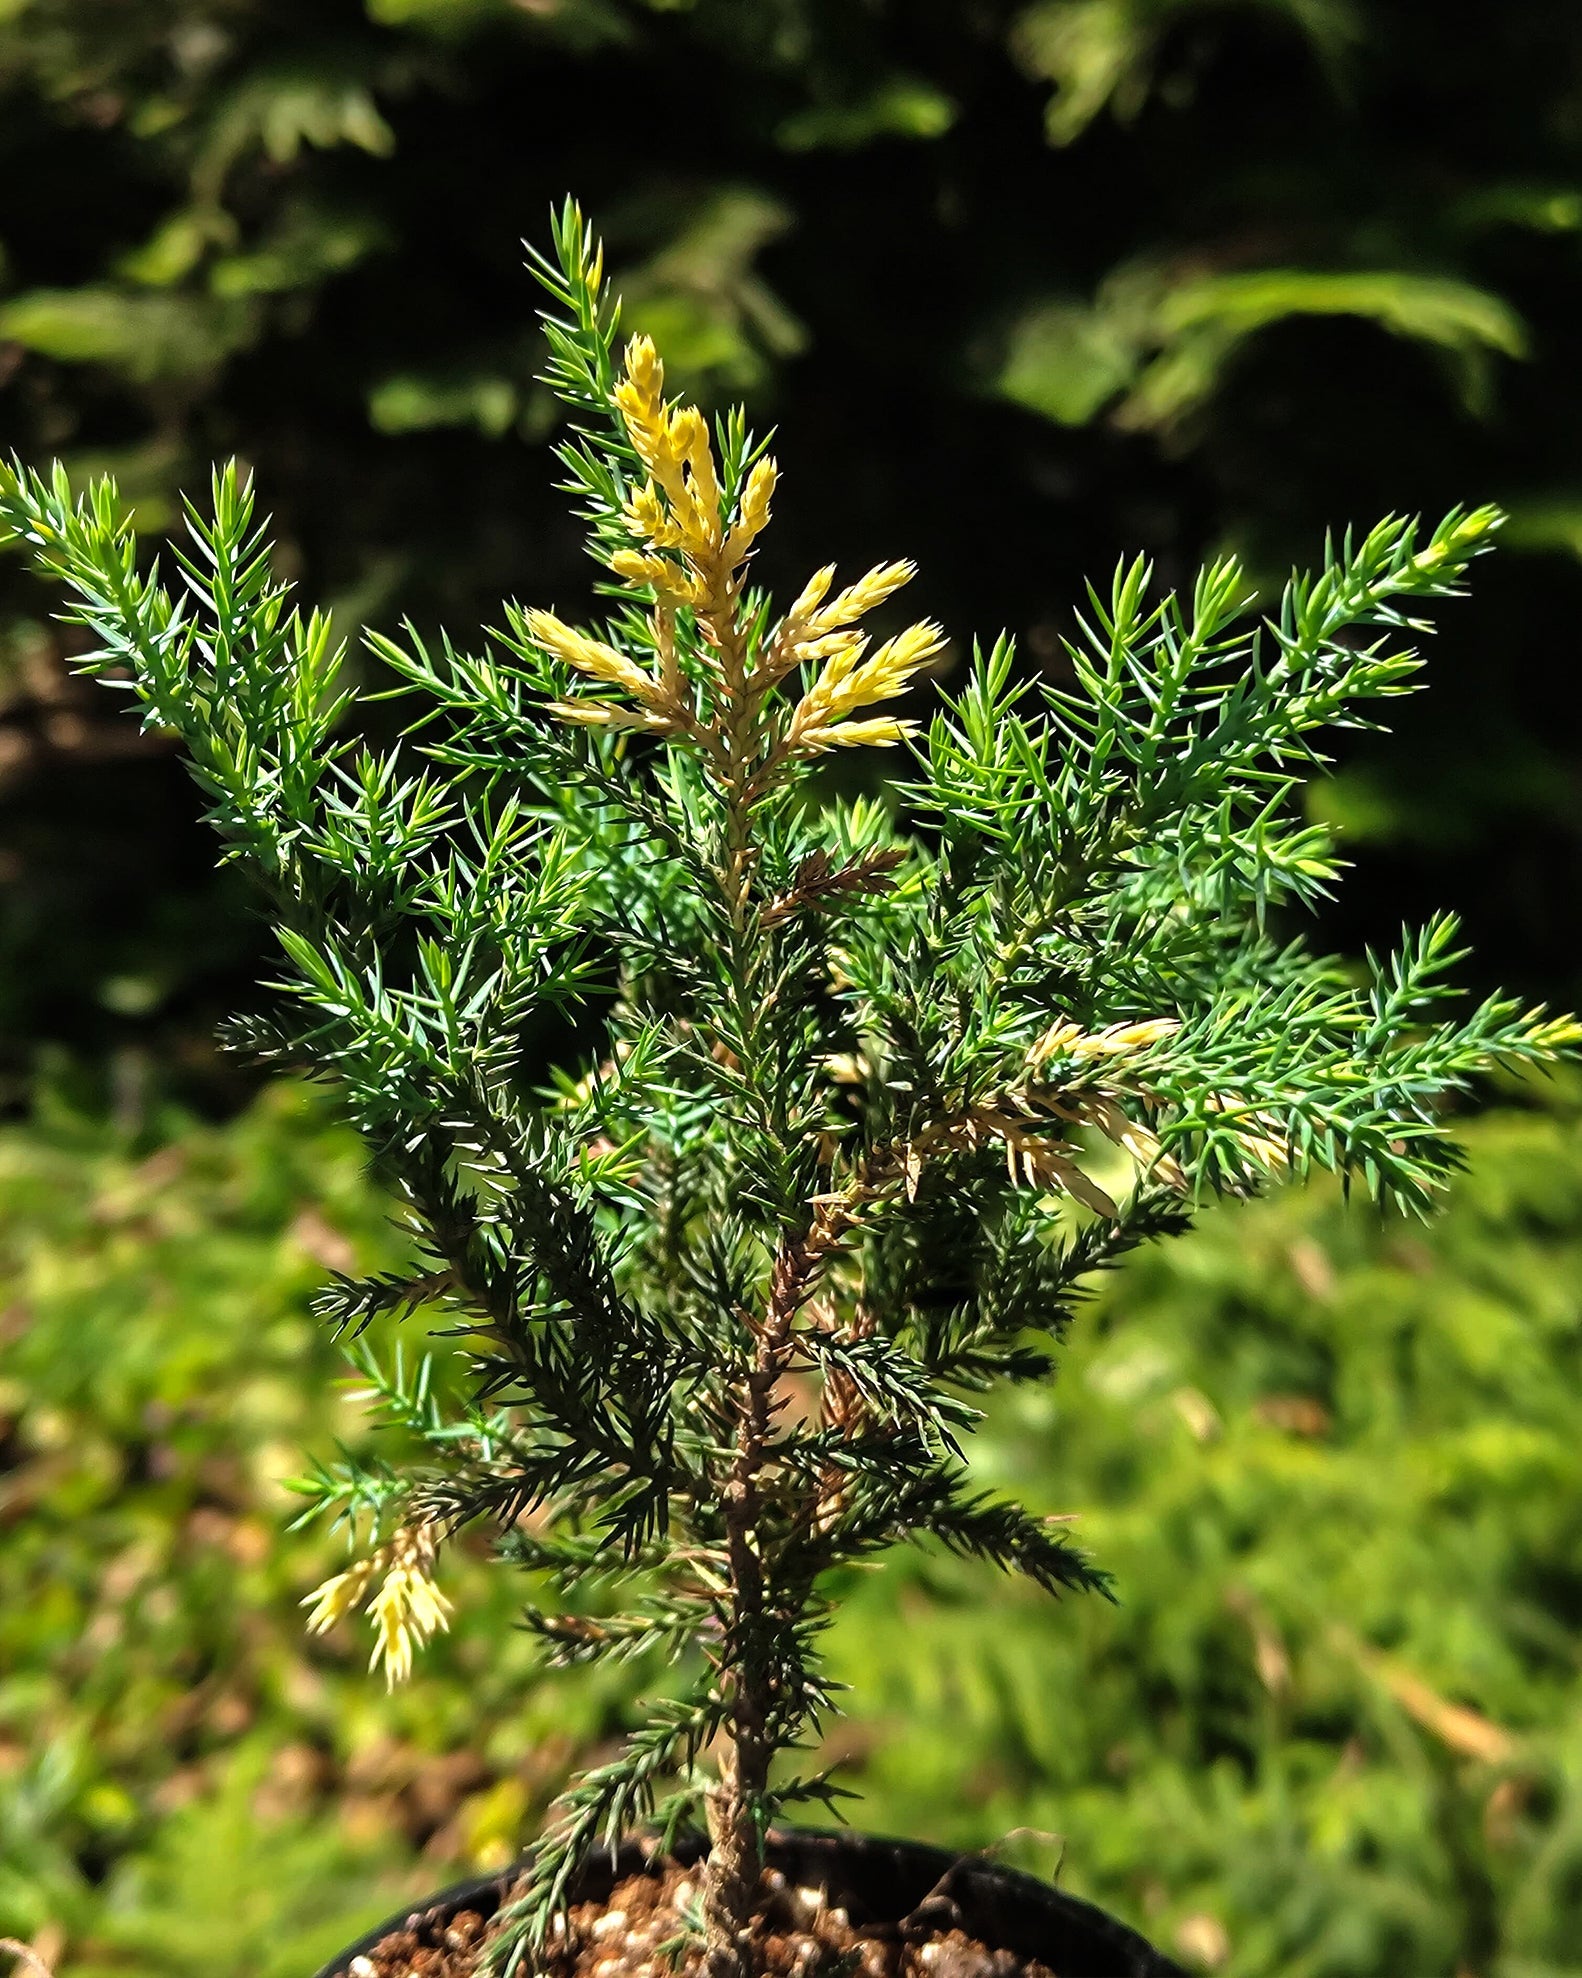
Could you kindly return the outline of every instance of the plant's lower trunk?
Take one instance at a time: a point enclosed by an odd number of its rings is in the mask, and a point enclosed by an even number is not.
[[[721,1763],[719,1780],[707,1797],[710,1851],[704,1865],[702,1907],[705,1930],[704,1978],[753,1978],[749,1936],[760,1871],[760,1839],[753,1810],[767,1781],[744,1776],[756,1755],[751,1744],[733,1740]],[[767,1774],[767,1761],[758,1768]]]
[[[775,1385],[787,1369],[795,1320],[819,1262],[837,1242],[843,1225],[821,1207],[807,1232],[784,1243],[774,1266],[766,1315],[757,1333],[753,1365],[744,1382],[732,1469],[721,1495],[729,1580],[729,1610],[725,1635],[734,1647],[722,1675],[731,1697],[731,1728],[719,1764],[719,1777],[707,1800],[710,1849],[704,1872],[702,1901],[705,1929],[704,1978],[754,1978],[750,1931],[761,1865],[761,1820],[776,1743],[770,1732],[772,1699],[762,1664],[761,1639],[766,1613],[761,1474],[770,1455]]]

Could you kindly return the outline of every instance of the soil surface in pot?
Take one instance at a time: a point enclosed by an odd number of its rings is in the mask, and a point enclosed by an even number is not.
[[[1063,1978],[1045,1964],[985,1945],[961,1929],[948,1896],[926,1899],[899,1924],[853,1926],[846,1909],[817,1886],[798,1886],[773,1867],[762,1875],[753,1932],[756,1967],[770,1978]],[[701,1944],[692,1921],[699,1889],[697,1870],[669,1862],[619,1880],[607,1898],[578,1903],[543,1961],[544,1978],[690,1978],[701,1966]],[[445,1906],[415,1914],[347,1966],[348,1978],[472,1978],[495,1927],[492,1918],[476,1909]]]

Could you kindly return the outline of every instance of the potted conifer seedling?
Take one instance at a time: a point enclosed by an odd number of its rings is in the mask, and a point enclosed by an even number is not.
[[[362,1357],[383,1411],[427,1452],[420,1467],[323,1467],[303,1488],[362,1535],[360,1556],[314,1597],[314,1627],[366,1607],[391,1678],[445,1619],[444,1548],[475,1527],[558,1604],[525,1614],[554,1665],[661,1650],[676,1672],[616,1756],[575,1781],[523,1869],[442,1897],[336,1962],[356,1977],[509,1972],[874,1974],[1145,1974],[1174,1968],[1103,1913],[984,1862],[779,1827],[782,1811],[831,1797],[815,1753],[832,1701],[819,1656],[839,1569],[919,1538],[1027,1576],[1052,1594],[1104,1587],[1066,1529],[976,1487],[960,1453],[980,1390],[1044,1377],[1085,1277],[1153,1238],[1181,1233],[1202,1200],[1323,1167],[1419,1208],[1454,1162],[1441,1101],[1493,1064],[1551,1059],[1578,1029],[1495,998],[1458,1023],[1438,1014],[1455,930],[1440,920],[1362,977],[1269,931],[1272,913],[1314,901],[1337,871],[1322,830],[1292,821],[1288,802],[1326,727],[1361,724],[1415,681],[1414,611],[1454,591],[1499,517],[1457,510],[1429,534],[1395,519],[1335,548],[1260,618],[1234,560],[1206,567],[1187,598],[1153,596],[1141,561],[1090,602],[1060,687],[1020,681],[1002,639],[921,728],[896,711],[944,640],[928,621],[875,640],[863,627],[914,575],[899,561],[843,582],[830,565],[779,606],[751,582],[777,469],[737,412],[715,424],[666,396],[660,357],[643,336],[621,346],[597,248],[569,205],[543,264],[550,381],[571,412],[560,456],[603,574],[604,618],[589,630],[515,603],[477,650],[368,635],[418,711],[405,744],[381,755],[349,732],[332,629],[274,578],[246,479],[221,471],[166,584],[140,558],[113,486],[0,467],[0,531],[69,591],[89,670],[132,691],[147,723],[179,735],[225,846],[264,882],[282,951],[277,1005],[236,1034],[261,1059],[330,1078],[404,1205],[414,1259],[404,1275],[331,1284],[318,1306],[338,1330],[421,1308],[464,1344],[460,1389]],[[897,802],[837,799],[822,776],[832,750],[904,749]],[[543,1011],[581,1010],[595,1047],[547,1075],[527,1037]],[[1126,1186],[1094,1176],[1104,1142],[1128,1157]],[[623,1612],[587,1595],[626,1582]]]

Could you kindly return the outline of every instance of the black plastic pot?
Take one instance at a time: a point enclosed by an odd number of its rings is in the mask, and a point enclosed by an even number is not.
[[[1040,1961],[1061,1978],[1187,1978],[1182,1969],[1105,1911],[1026,1875],[976,1855],[960,1855],[929,1846],[852,1834],[775,1830],[769,1837],[766,1861],[798,1886],[825,1886],[858,1927],[869,1923],[936,1922],[941,1932],[957,1926],[987,1945]],[[394,1931],[423,1922],[442,1924],[466,1908],[492,1915],[519,1869],[513,1868],[453,1886],[387,1920],[325,1966],[316,1978],[347,1978],[349,1964]],[[648,1856],[639,1843],[628,1842],[613,1863],[606,1854],[595,1858],[581,1884],[580,1899],[600,1900],[621,1879],[643,1868]],[[701,1843],[682,1843],[674,1851],[688,1865],[704,1852]]]

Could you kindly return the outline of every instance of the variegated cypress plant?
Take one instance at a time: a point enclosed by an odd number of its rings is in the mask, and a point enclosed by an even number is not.
[[[525,1610],[553,1665],[663,1651],[679,1673],[615,1757],[572,1785],[489,1954],[506,1973],[543,1945],[591,1849],[640,1822],[708,1827],[701,1952],[710,1978],[743,1972],[762,1836],[777,1811],[836,1793],[799,1764],[833,1705],[818,1653],[840,1569],[916,1539],[996,1562],[1055,1592],[1105,1587],[1064,1528],[975,1487],[961,1453],[980,1391],[1044,1377],[1088,1274],[1185,1227],[1197,1202],[1324,1166],[1419,1210],[1456,1162],[1443,1102],[1495,1063],[1543,1062],[1577,1043],[1578,1027],[1495,997],[1457,1022],[1440,1015],[1456,928],[1442,918],[1360,972],[1272,931],[1329,889],[1338,868],[1324,831],[1295,821],[1291,800],[1326,728],[1363,725],[1417,680],[1416,608],[1454,591],[1500,520],[1488,507],[1348,537],[1262,617],[1233,558],[1204,568],[1189,597],[1155,596],[1141,559],[1089,600],[1060,685],[1019,678],[1007,639],[977,653],[924,729],[894,711],[945,637],[925,621],[873,643],[863,626],[915,573],[895,561],[842,585],[827,565],[782,609],[750,577],[777,470],[739,411],[715,423],[669,398],[653,344],[619,339],[598,248],[569,204],[536,271],[547,289],[548,380],[570,411],[560,455],[602,573],[603,621],[588,631],[514,602],[476,648],[366,634],[416,709],[405,741],[382,754],[357,739],[331,624],[275,578],[246,477],[224,468],[165,581],[141,556],[114,486],[0,466],[0,531],[68,592],[87,670],[132,692],[146,724],[178,735],[230,858],[245,860],[266,889],[282,952],[277,1004],[233,1040],[268,1062],[331,1078],[404,1205],[413,1263],[398,1277],[333,1282],[318,1308],[341,1331],[423,1308],[466,1344],[462,1390],[356,1350],[380,1409],[427,1453],[420,1465],[319,1467],[301,1488],[356,1535],[363,1555],[312,1597],[315,1627],[366,1605],[392,1680],[448,1612],[435,1581],[445,1543],[477,1524],[556,1606]],[[820,774],[830,750],[889,745],[910,756],[892,800],[841,800]],[[596,1018],[597,1047],[547,1074],[525,1037],[545,1010]],[[616,1579],[629,1590],[621,1613],[588,1595]]]

